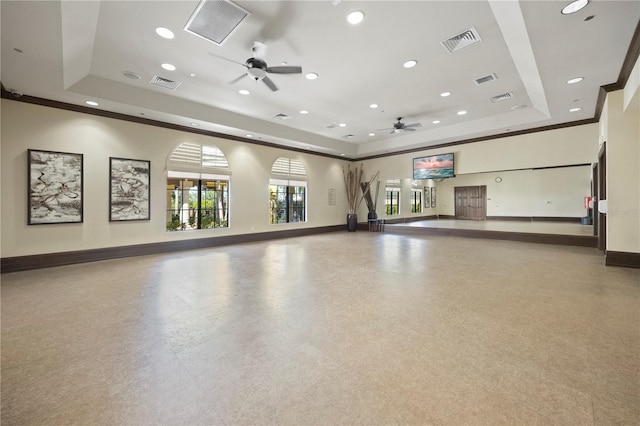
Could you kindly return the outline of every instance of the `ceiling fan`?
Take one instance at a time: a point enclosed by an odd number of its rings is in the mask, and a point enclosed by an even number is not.
[[[298,74],[302,73],[302,66],[292,66],[286,65],[269,67],[263,58],[264,58],[266,51],[266,45],[256,41],[252,47],[253,57],[246,60],[245,64],[241,64],[247,68],[246,74],[243,74],[230,83],[234,83],[247,76],[256,81],[261,80],[273,91],[277,91],[278,87],[274,83],[267,74]],[[231,61],[239,64],[239,62]]]
[[[380,129],[383,130],[391,130],[390,134],[401,133],[405,131],[415,131],[416,129],[417,128],[422,127],[421,123],[412,123],[408,124],[402,123],[402,117],[397,117],[397,122],[393,124],[393,128]]]

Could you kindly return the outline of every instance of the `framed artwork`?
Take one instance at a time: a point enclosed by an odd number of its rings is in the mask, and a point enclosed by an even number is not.
[[[430,191],[430,187],[425,187],[424,190],[424,207],[427,208],[431,208],[430,197],[431,192]]]
[[[436,207],[436,187],[432,187],[431,190],[431,207],[434,208]]]
[[[83,223],[83,154],[79,154],[28,149],[27,153],[28,161],[28,225],[66,223]]]
[[[109,206],[109,221],[125,221],[146,220],[150,220],[150,161],[118,158],[110,157]]]

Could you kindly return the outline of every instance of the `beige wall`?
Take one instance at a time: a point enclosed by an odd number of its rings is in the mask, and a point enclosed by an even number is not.
[[[640,253],[640,90],[636,89],[635,93],[628,100],[625,107],[625,98],[623,90],[609,93],[607,97],[607,115],[606,130],[603,134],[606,142],[608,211],[607,218],[607,250],[612,251]]]
[[[333,225],[346,223],[346,212],[342,167],[346,162],[329,158],[233,141],[34,105],[2,99],[2,164],[2,256],[7,257],[179,240]],[[217,145],[226,155],[231,168],[230,228],[179,232],[166,232],[165,204],[166,178],[165,164],[168,156],[175,147],[184,141]],[[27,149],[49,150],[84,154],[84,222],[80,224],[27,225]],[[151,161],[151,221],[108,222],[108,180],[110,156]],[[272,163],[280,156],[298,158],[304,163],[308,174],[308,223],[270,225],[268,212],[269,204],[268,185]],[[337,190],[336,205],[329,205],[328,192],[331,187]]]

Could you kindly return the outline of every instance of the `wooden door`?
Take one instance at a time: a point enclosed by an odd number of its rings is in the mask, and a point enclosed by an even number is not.
[[[454,187],[455,205],[455,215],[456,219],[469,220],[486,220],[486,186],[469,186],[465,187]]]

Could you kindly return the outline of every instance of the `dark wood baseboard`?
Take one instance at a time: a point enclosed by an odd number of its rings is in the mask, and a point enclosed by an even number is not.
[[[487,220],[515,221],[548,222],[553,222],[576,223],[581,223],[582,217],[543,217],[527,216],[523,217],[519,216],[487,216]]]
[[[597,237],[593,236],[562,235],[556,234],[543,234],[516,232],[494,231],[442,228],[413,227],[411,226],[403,227],[401,226],[385,227],[385,232],[389,233],[407,235],[427,235],[450,236],[516,241],[525,242],[588,247],[596,248],[597,244]]]
[[[426,216],[417,216],[398,218],[381,217],[380,219],[384,219],[386,224],[398,224],[414,222],[419,221],[429,220],[433,220],[438,219],[438,215],[430,215]]]
[[[611,251],[607,251],[605,257],[605,265],[610,266],[617,266],[635,268],[640,268],[640,253],[624,252]]]
[[[66,252],[10,257],[0,259],[0,273],[7,273],[97,261],[178,251],[215,247],[243,243],[295,237],[338,231],[346,231],[346,225],[341,225],[287,230],[206,238],[143,244]]]

